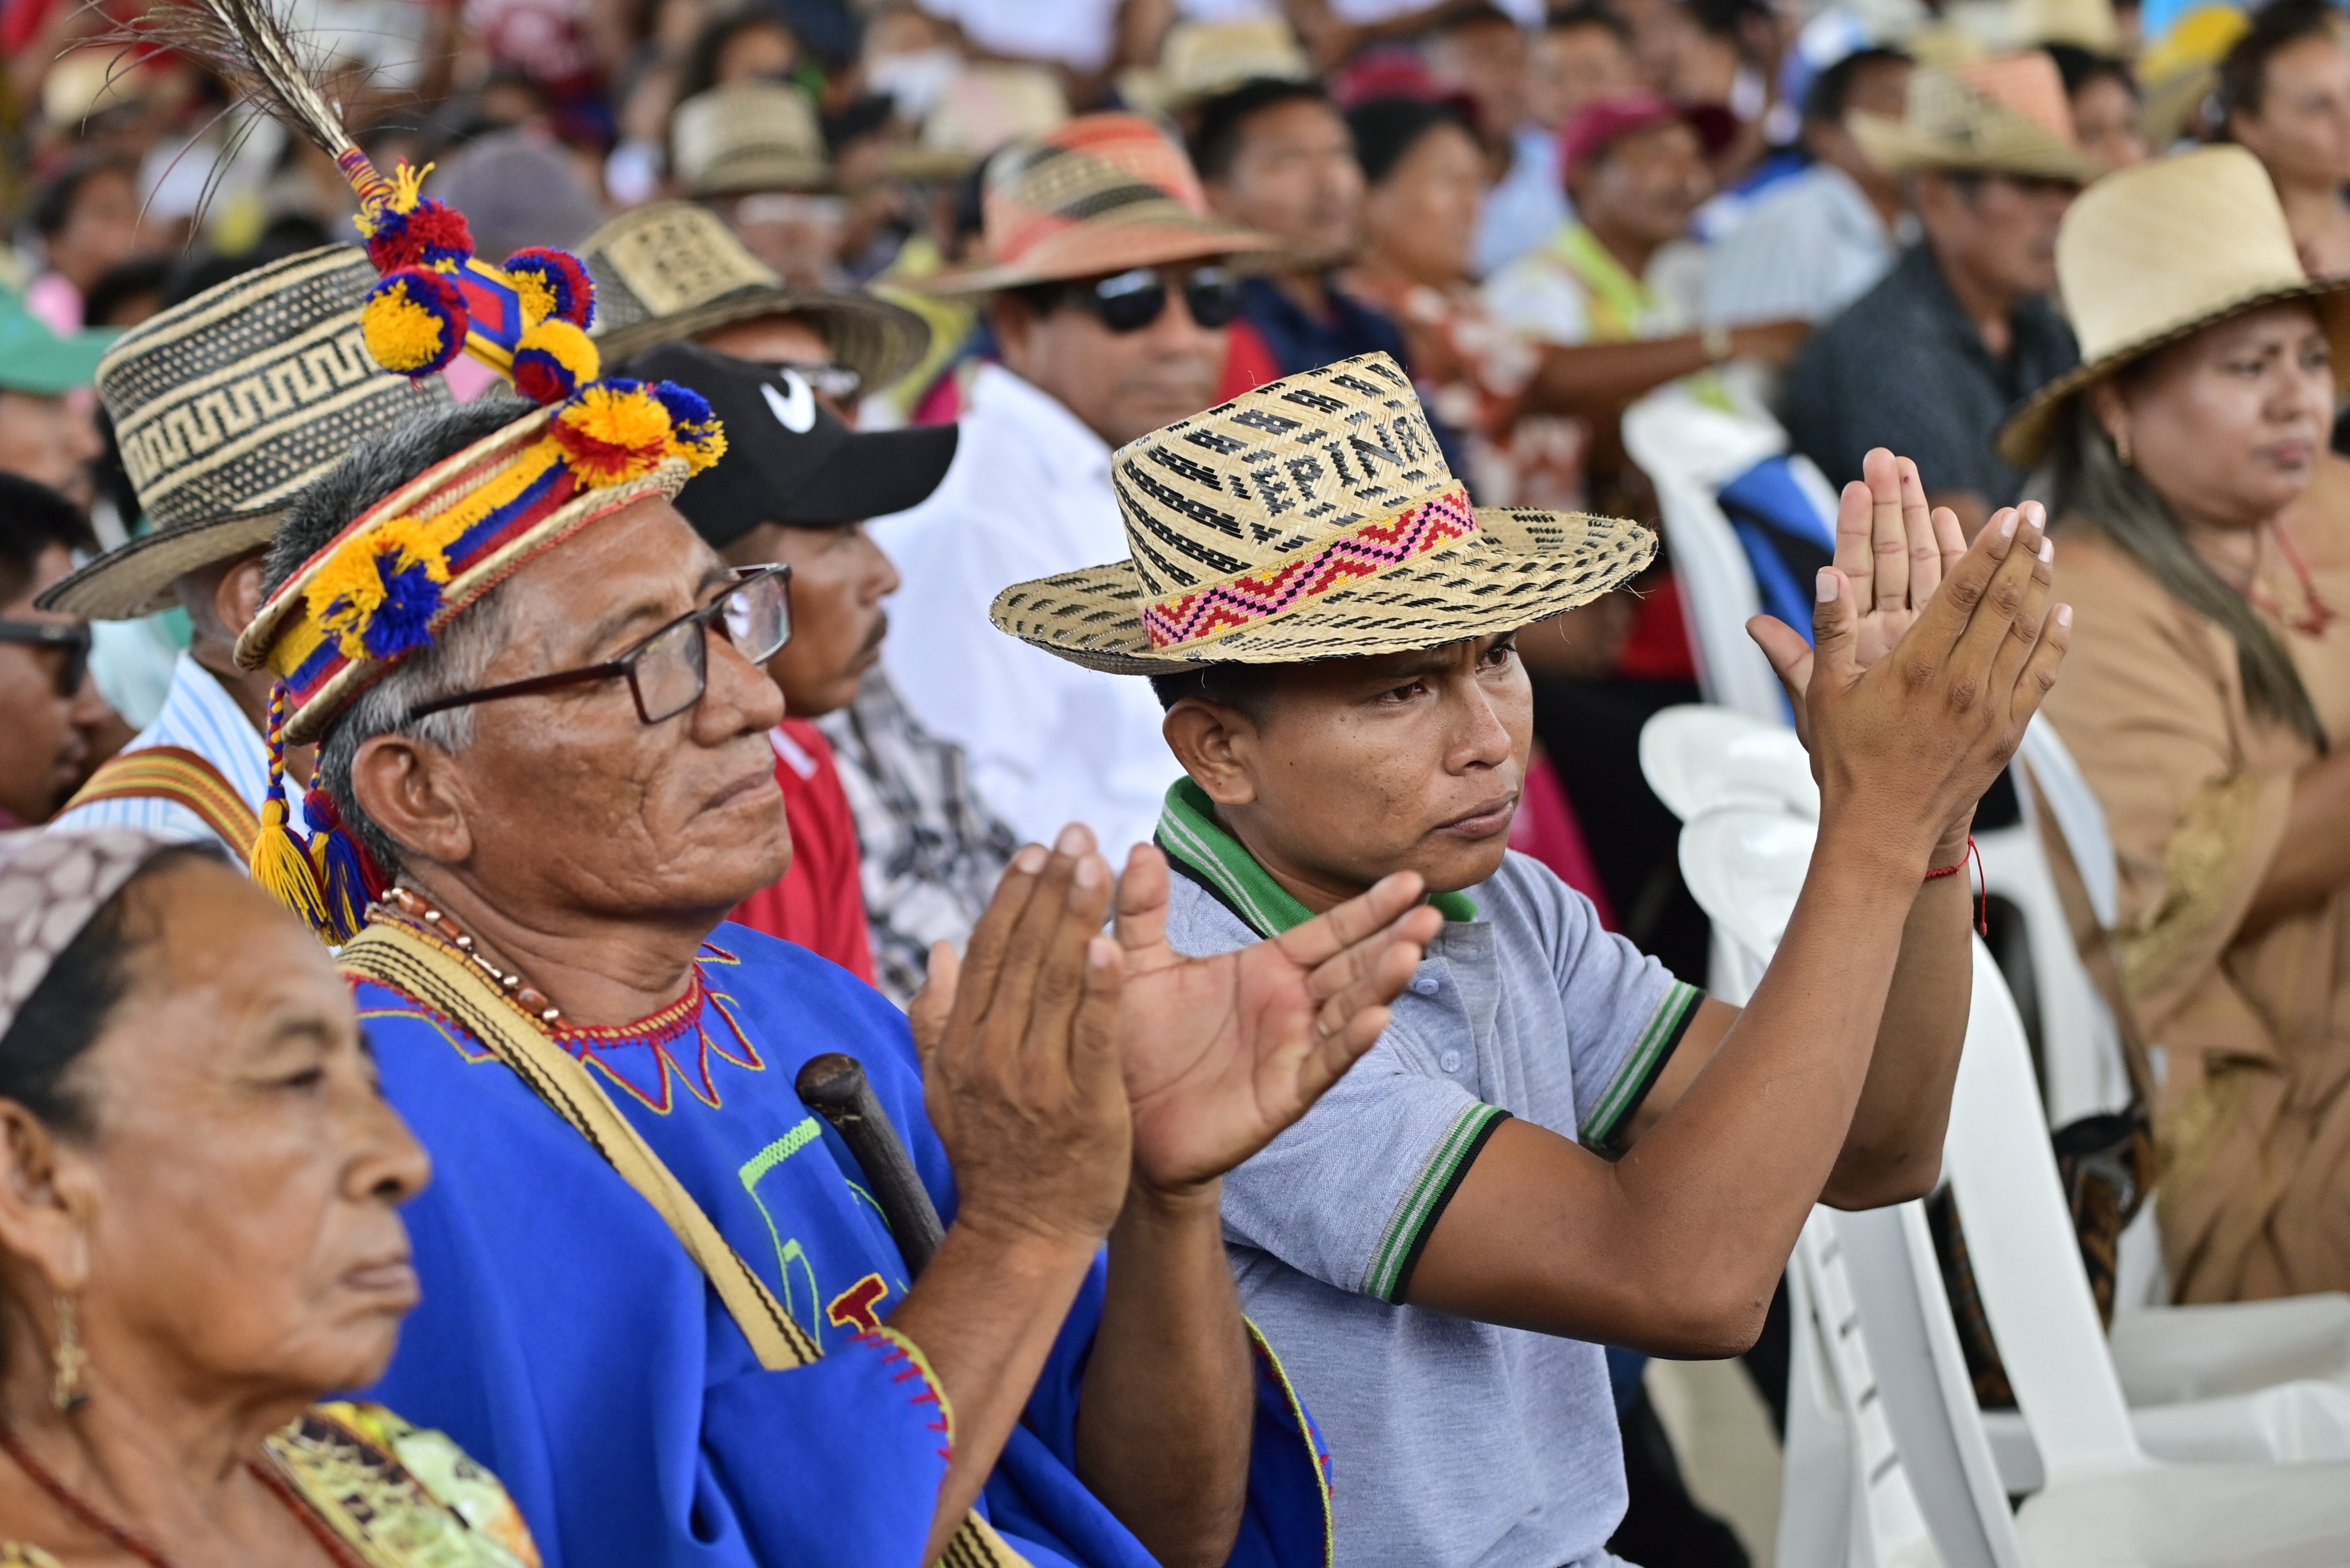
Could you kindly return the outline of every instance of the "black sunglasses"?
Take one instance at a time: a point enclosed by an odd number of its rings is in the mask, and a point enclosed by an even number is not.
[[[12,643],[50,649],[64,656],[56,668],[57,691],[60,698],[70,699],[80,691],[88,670],[93,638],[87,626],[0,619],[0,643]]]
[[[1062,296],[1087,308],[1113,332],[1123,335],[1147,328],[1164,313],[1171,290],[1167,269],[1148,266],[1130,269],[1090,283],[1067,285]],[[1180,284],[1189,313],[1200,327],[1212,330],[1228,326],[1241,312],[1240,279],[1223,267],[1197,267],[1180,275]]]
[[[714,626],[750,663],[762,664],[787,644],[792,634],[788,590],[789,565],[738,569],[737,582],[715,601],[664,625],[616,659],[601,663],[432,700],[410,709],[410,720],[461,707],[612,679],[626,679],[642,722],[654,725],[693,708],[707,690],[708,631]]]

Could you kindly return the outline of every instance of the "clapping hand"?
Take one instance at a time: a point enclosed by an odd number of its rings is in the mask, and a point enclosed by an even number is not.
[[[1947,510],[1929,515],[1913,468],[1880,450],[1869,454],[1866,483],[1847,487],[1840,511],[1836,564],[1819,572],[1814,649],[1781,621],[1758,616],[1749,628],[1786,685],[1823,790],[1823,819],[1856,805],[1878,832],[1919,854],[1962,835],[1974,804],[2012,757],[2033,712],[2054,682],[2070,638],[2070,607],[2049,607],[2054,576],[2043,511],[2035,503],[1994,513],[1971,547],[1959,550],[1957,521]]]
[[[1115,928],[1126,977],[1118,1029],[1139,1179],[1170,1190],[1208,1181],[1249,1158],[1302,1116],[1385,1031],[1394,1000],[1442,923],[1440,912],[1421,903],[1422,883],[1415,872],[1391,875],[1362,895],[1277,937],[1209,958],[1185,958],[1166,939],[1170,873],[1160,850],[1139,845],[1118,884]]]

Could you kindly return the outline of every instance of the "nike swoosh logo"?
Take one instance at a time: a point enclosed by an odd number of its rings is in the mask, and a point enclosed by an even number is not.
[[[816,406],[812,390],[806,382],[795,373],[785,369],[781,375],[790,389],[788,397],[779,392],[772,383],[761,383],[761,389],[774,417],[787,430],[796,434],[807,433],[813,427],[816,418]]]

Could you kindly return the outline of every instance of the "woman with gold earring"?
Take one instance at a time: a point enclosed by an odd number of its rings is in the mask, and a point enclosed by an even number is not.
[[[2093,970],[2107,956],[2144,1048],[2132,1074],[2151,1108],[2162,1158],[2157,1209],[2178,1299],[2223,1301],[2350,1288],[2350,631],[2335,616],[2350,600],[2350,465],[2328,452],[2340,369],[2350,362],[2350,280],[2305,275],[2273,187],[2249,152],[2225,146],[2119,171],[2087,189],[2068,213],[2056,246],[2061,293],[2082,342],[2083,364],[2029,402],[2002,435],[2011,462],[2041,466],[2075,630],[2064,678],[2044,710],[2100,797],[2119,859],[2119,919],[2094,937]]]
[[[68,1568],[132,1562],[152,1568],[261,1564],[326,1568],[536,1568],[537,1552],[501,1486],[439,1434],[412,1428],[380,1407],[317,1403],[328,1391],[369,1385],[388,1363],[418,1287],[399,1207],[428,1180],[427,1157],[380,1093],[347,990],[309,932],[210,851],[127,832],[0,835],[0,1568]]]

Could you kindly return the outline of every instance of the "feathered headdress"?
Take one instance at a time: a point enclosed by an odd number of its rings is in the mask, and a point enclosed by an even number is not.
[[[591,339],[595,290],[586,265],[564,251],[529,247],[494,266],[476,256],[464,215],[421,192],[422,174],[403,164],[387,180],[359,150],[320,86],[320,62],[289,26],[287,0],[160,0],[116,37],[166,46],[207,60],[254,102],[330,154],[360,199],[357,224],[380,276],[361,310],[366,347],[385,369],[416,377],[442,370],[463,351],[508,379],[540,409],[413,480],[344,529],[276,588],[238,641],[239,662],[278,674],[270,730],[272,784],[254,857],[255,876],[336,942],[351,936],[381,879],[315,786],[305,801],[313,836],[307,843],[291,827],[282,776],[283,747],[318,739],[344,708],[399,660],[430,645],[442,626],[522,564],[597,519],[654,493],[669,495],[724,452],[723,433],[701,396],[681,387],[604,377]]]

